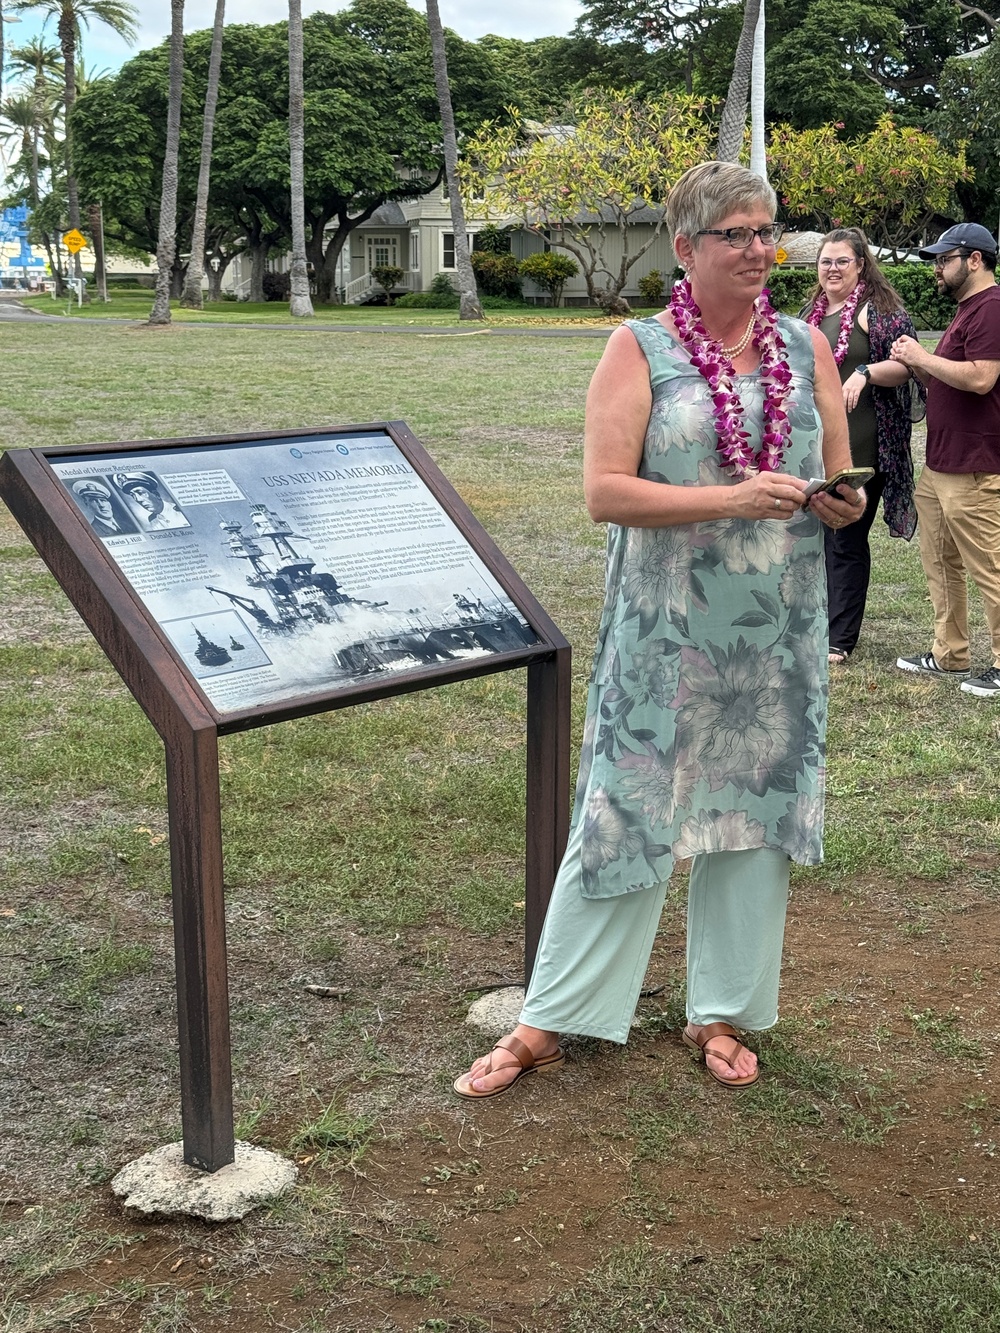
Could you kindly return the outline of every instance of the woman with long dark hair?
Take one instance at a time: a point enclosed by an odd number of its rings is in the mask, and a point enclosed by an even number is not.
[[[829,617],[829,662],[844,665],[859,640],[871,573],[869,534],[880,499],[891,536],[911,539],[916,529],[913,468],[910,450],[912,393],[922,395],[904,367],[890,359],[892,343],[904,333],[915,337],[914,327],[897,294],[881,272],[863,233],[855,228],[838,228],[824,236],[817,261],[818,282],[800,316],[826,335],[838,364],[849,428],[852,465],[873,467],[876,476],[865,486],[869,505],[858,523],[825,531]]]

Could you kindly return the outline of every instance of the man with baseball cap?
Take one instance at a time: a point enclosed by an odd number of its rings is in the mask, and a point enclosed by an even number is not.
[[[111,490],[102,482],[94,478],[87,478],[73,483],[71,488],[78,499],[96,534],[103,538],[115,536],[134,531],[132,526],[123,526],[114,510]]]
[[[961,223],[946,230],[936,243],[920,251],[921,258],[933,261],[938,290],[956,301],[958,309],[933,354],[925,350],[915,338],[902,337],[893,344],[892,357],[910,368],[927,386],[927,462],[915,490],[921,557],[934,610],[934,643],[929,652],[896,660],[900,669],[963,681],[960,689],[979,697],[1000,699],[1000,337],[1000,292],[995,279],[997,244],[988,229],[976,223]],[[966,576],[971,576],[982,593],[992,649],[992,662],[971,679]]]

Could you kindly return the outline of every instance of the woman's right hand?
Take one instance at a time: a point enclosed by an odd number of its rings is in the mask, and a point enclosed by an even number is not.
[[[806,480],[786,474],[771,472],[761,472],[730,489],[734,516],[747,519],[788,520],[796,515],[806,502],[805,492],[807,485]]]

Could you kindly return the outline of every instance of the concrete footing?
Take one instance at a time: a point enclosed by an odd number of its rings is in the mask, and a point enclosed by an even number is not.
[[[517,1025],[526,993],[522,987],[507,987],[502,989],[485,993],[472,1004],[465,1020],[467,1025],[477,1028],[494,1041],[507,1034]]]
[[[234,1162],[212,1173],[184,1164],[182,1142],[165,1145],[127,1164],[111,1181],[112,1191],[122,1199],[125,1207],[138,1213],[168,1216],[195,1216],[211,1221],[239,1220],[255,1208],[279,1197],[295,1184],[298,1174],[296,1166],[281,1156],[247,1143],[236,1141]]]

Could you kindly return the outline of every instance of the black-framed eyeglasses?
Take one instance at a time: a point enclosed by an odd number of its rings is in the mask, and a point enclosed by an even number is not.
[[[969,258],[971,252],[964,250],[958,250],[942,256],[935,257],[933,264],[934,269],[943,269],[951,260],[956,258],[965,259]]]
[[[748,227],[732,227],[724,229],[705,229],[698,231],[695,235],[714,235],[723,237],[732,248],[747,248],[752,244],[754,237],[758,237],[765,246],[776,245],[785,230],[784,225],[779,223],[771,223],[756,229]]]

